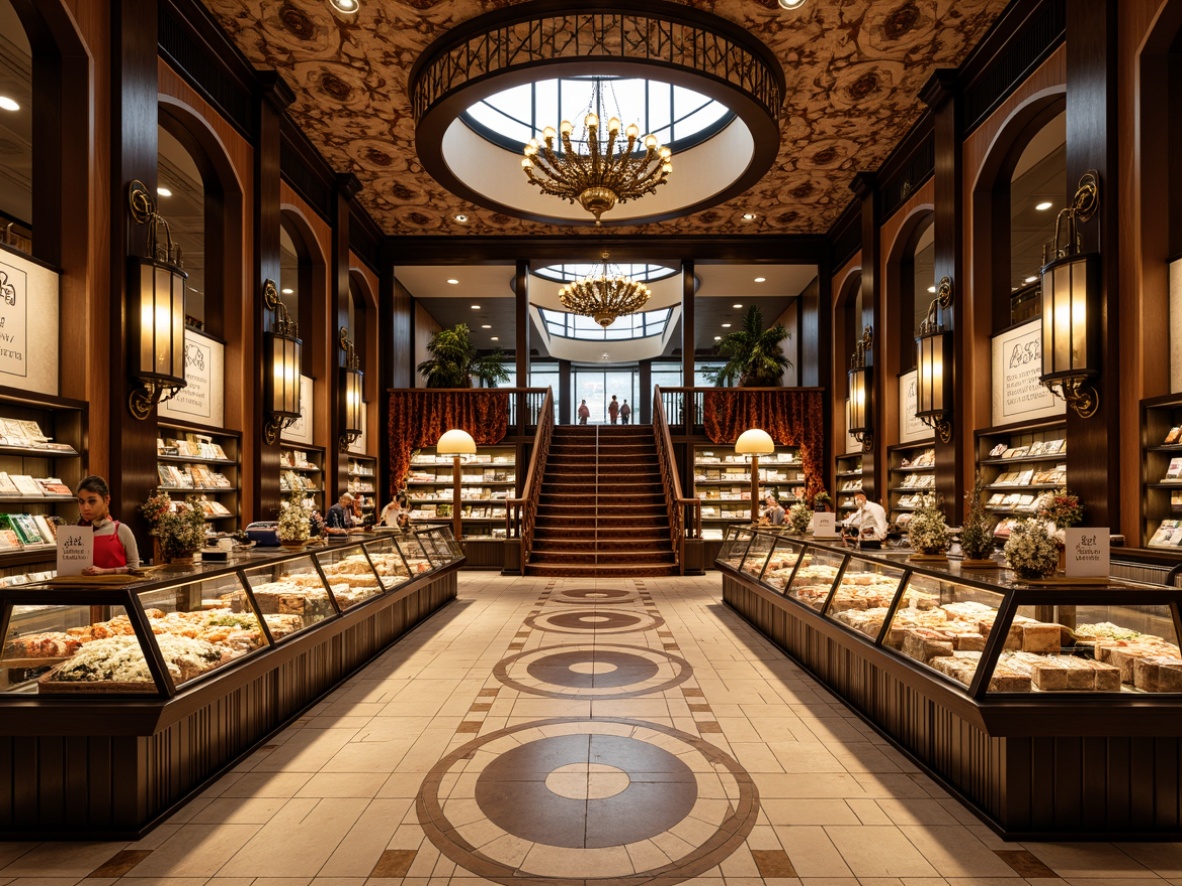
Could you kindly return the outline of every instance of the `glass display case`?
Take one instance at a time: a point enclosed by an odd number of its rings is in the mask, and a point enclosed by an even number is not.
[[[436,526],[419,530],[418,533],[433,565],[437,566],[445,564],[464,556],[463,549],[454,537],[450,526]]]
[[[365,551],[368,556],[373,569],[385,589],[390,590],[409,581],[411,577],[407,562],[393,536],[387,535],[379,537],[365,545]]]
[[[285,634],[280,641],[337,614],[337,610],[311,553],[294,559],[246,568],[243,572],[259,611],[265,617],[269,615],[287,616],[284,620]]]
[[[384,587],[363,548],[342,549],[330,548],[313,554],[328,584],[328,589],[338,608],[343,611],[384,592]]]
[[[804,549],[804,545],[799,541],[780,536],[776,540],[767,558],[767,562],[762,577],[762,583],[779,591],[783,592],[791,580],[797,564]]]
[[[718,555],[718,561],[736,570],[740,569],[747,549],[756,534],[753,529],[736,526],[727,527],[725,536]]]
[[[741,568],[743,572],[758,579],[762,576],[767,561],[777,539],[774,535],[763,533],[757,533],[752,539],[743,557]]]
[[[895,565],[876,562],[857,555],[851,555],[842,573],[831,600],[825,611],[826,616],[847,625],[872,638],[878,638],[890,607],[906,574],[905,569]]]
[[[801,555],[791,580],[787,587],[787,596],[819,612],[824,607],[845,559],[845,554],[835,550],[811,546]]]

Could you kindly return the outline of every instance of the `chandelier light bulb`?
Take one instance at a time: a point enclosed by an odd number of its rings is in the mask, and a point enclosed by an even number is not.
[[[598,127],[599,120],[596,114],[592,113],[588,113],[584,120],[585,126],[589,129],[594,129]]]
[[[608,123],[608,129],[610,133],[614,134],[618,133],[622,125],[620,120],[616,117],[611,117]]]
[[[628,126],[625,131],[626,136],[631,140],[638,139],[640,131],[638,125],[634,123]]]
[[[604,251],[598,273],[593,272],[575,282],[562,286],[559,290],[559,299],[563,306],[573,313],[591,317],[605,329],[620,316],[633,313],[643,308],[651,296],[651,290],[642,282],[634,280],[608,265],[609,254]]]
[[[548,145],[556,137],[557,133],[553,127],[547,126],[543,131],[543,136]],[[561,122],[564,136],[570,132],[570,126],[569,121],[564,121]]]
[[[349,14],[357,12],[360,6],[359,0],[330,0],[332,6],[342,13]]]

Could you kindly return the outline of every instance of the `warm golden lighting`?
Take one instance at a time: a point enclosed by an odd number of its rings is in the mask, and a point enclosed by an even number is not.
[[[604,328],[610,326],[618,317],[633,313],[643,308],[651,296],[651,292],[645,284],[618,273],[607,262],[609,255],[606,251],[601,255],[603,260],[598,273],[593,272],[587,276],[559,289],[559,301],[572,313],[591,317]]]
[[[545,193],[580,205],[595,217],[597,226],[601,223],[601,216],[618,204],[653,192],[666,181],[672,169],[670,148],[659,145],[656,136],[649,134],[643,138],[644,154],[639,153],[639,128],[633,123],[624,130],[625,144],[618,144],[622,122],[615,115],[608,120],[606,140],[601,142],[600,114],[592,112],[585,115],[583,143],[587,153],[579,153],[571,139],[574,128],[570,121],[562,120],[559,132],[552,127],[543,129],[542,140],[531,139],[524,149],[521,165],[529,182]],[[602,80],[595,80],[593,101],[597,110],[602,110]],[[555,151],[555,139],[560,139],[561,151]]]
[[[263,296],[266,307],[276,312],[274,330],[264,334],[264,352],[271,371],[264,376],[264,398],[266,418],[264,426],[264,440],[270,446],[276,442],[283,428],[290,426],[300,418],[301,380],[301,357],[302,343],[298,336],[298,328],[279,296],[273,281],[268,280],[264,282]]]
[[[936,432],[942,442],[950,442],[952,434],[951,417],[952,413],[951,394],[943,367],[953,367],[952,334],[944,330],[941,309],[951,303],[951,279],[945,276],[941,281],[937,298],[932,301],[915,340],[917,348],[917,392],[916,417]]]

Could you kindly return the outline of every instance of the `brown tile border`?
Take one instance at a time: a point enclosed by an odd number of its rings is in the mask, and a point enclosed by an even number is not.
[[[114,855],[105,863],[88,875],[88,878],[119,878],[125,876],[142,861],[152,854],[152,850],[122,850]]]
[[[496,697],[500,691],[500,687],[484,687],[477,694],[478,698]]]
[[[787,854],[782,850],[752,850],[751,853],[762,878],[794,878],[798,876]]]
[[[1045,878],[1058,878],[1059,875],[1052,870],[1028,850],[994,850],[995,854],[1009,865],[1020,877],[1032,879]]]
[[[403,878],[408,874],[418,850],[397,850],[385,849],[369,876],[371,878]]]
[[[483,725],[483,721],[462,721],[458,726],[456,730],[456,734],[478,734]]]
[[[689,711],[694,712],[711,712],[711,706],[706,703],[689,703],[688,706]]]
[[[594,648],[598,654],[622,650],[626,654],[637,655],[654,659],[664,658],[674,669],[673,676],[662,682],[632,690],[622,687],[618,691],[614,688],[602,693],[585,693],[578,696],[580,701],[599,701],[625,699],[654,695],[670,690],[694,676],[692,665],[682,657],[663,651],[635,645],[595,643]],[[569,700],[571,696],[568,689],[549,689],[523,683],[509,676],[509,669],[515,663],[528,656],[535,656],[536,661],[548,656],[567,655],[571,652],[570,645],[558,645],[539,647],[502,658],[493,668],[492,676],[505,686],[531,696]],[[591,643],[579,644],[591,649]]]
[[[473,703],[468,710],[471,712],[487,712],[491,710],[492,704],[490,703]]]
[[[683,696],[688,697],[704,697],[704,692],[701,688],[687,687],[683,687],[682,690]]]
[[[699,732],[703,734],[710,733],[721,734],[723,731],[721,724],[716,721],[700,721],[695,724]]]

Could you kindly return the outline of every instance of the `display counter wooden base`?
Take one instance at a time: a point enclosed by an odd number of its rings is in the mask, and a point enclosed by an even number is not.
[[[410,629],[456,597],[460,559],[352,609],[169,698],[96,698],[7,695],[0,704],[0,840],[24,839],[117,840],[136,839]]]
[[[1141,696],[1119,699],[1038,695],[976,700],[906,660],[735,571],[720,566],[724,601],[845,701],[858,714],[955,795],[1003,837],[1015,839],[1178,840],[1182,834],[1182,698]]]

